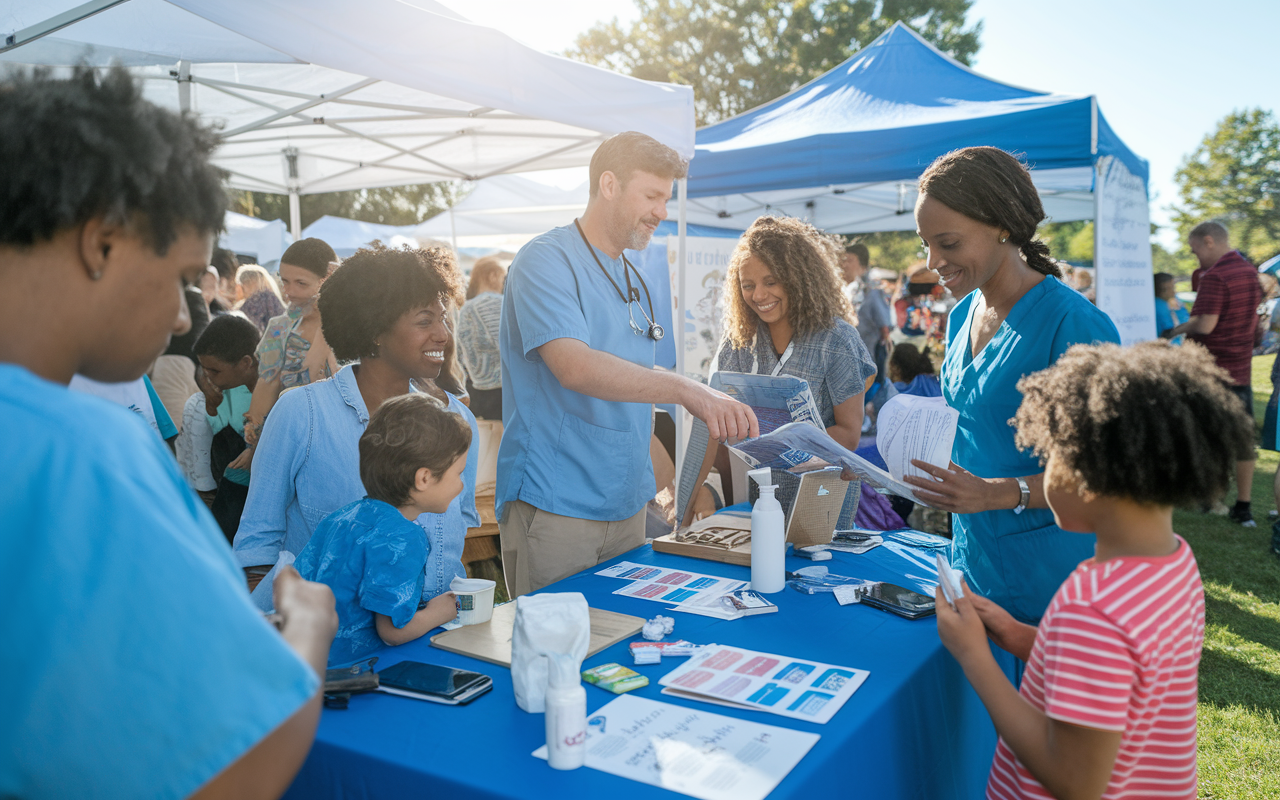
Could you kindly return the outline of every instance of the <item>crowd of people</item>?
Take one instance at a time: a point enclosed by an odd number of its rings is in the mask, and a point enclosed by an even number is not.
[[[8,597],[0,629],[15,651],[33,655],[40,680],[10,681],[12,715],[0,733],[0,796],[74,796],[102,784],[133,795],[276,797],[289,785],[315,736],[323,671],[417,638],[453,618],[466,530],[477,527],[478,418],[502,422],[495,504],[508,595],[529,594],[644,544],[646,506],[655,497],[654,404],[676,404],[707,425],[710,437],[698,478],[730,471],[727,443],[760,434],[754,409],[696,380],[654,367],[661,327],[648,284],[624,252],[646,248],[687,165],[669,148],[638,132],[613,135],[591,157],[589,204],[581,217],[531,240],[509,266],[481,259],[465,284],[452,250],[367,246],[343,261],[320,239],[299,240],[282,255],[277,276],[213,247],[225,210],[224,174],[210,163],[217,137],[191,119],[153,107],[126,72],[80,69],[69,77],[13,76],[0,85],[4,183],[0,188],[0,405],[14,432],[0,446],[12,476],[0,500],[11,530],[0,538],[0,581]],[[1121,349],[1117,330],[1036,236],[1045,214],[1025,163],[995,147],[972,147],[938,156],[920,178],[915,220],[928,257],[901,275],[871,268],[866,245],[841,241],[798,219],[763,216],[743,234],[728,265],[724,332],[713,370],[803,378],[829,436],[856,451],[883,403],[898,392],[944,398],[961,418],[949,467],[915,462],[929,477],[907,477],[919,499],[952,515],[952,564],[965,575],[966,593],[952,606],[938,596],[938,631],[985,703],[1000,735],[988,789],[992,797],[1141,796],[1158,783],[1177,796],[1195,797],[1195,678],[1204,626],[1204,599],[1193,554],[1172,529],[1172,507],[1220,502],[1235,475],[1234,521],[1253,525],[1249,491],[1254,466],[1250,361],[1258,331],[1258,276],[1216,221],[1192,229],[1189,244],[1202,265],[1194,307],[1180,314],[1170,276],[1156,276],[1156,308],[1163,342]],[[987,639],[1021,659],[1016,683],[995,665]],[[859,495],[849,491],[838,525],[852,525]],[[1265,446],[1277,448],[1274,395]]]

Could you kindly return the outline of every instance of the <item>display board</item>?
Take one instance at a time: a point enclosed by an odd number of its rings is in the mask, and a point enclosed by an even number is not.
[[[1096,306],[1109,315],[1119,331],[1122,344],[1127,345],[1156,338],[1155,313],[1148,198],[1143,180],[1131,173],[1120,159],[1108,156],[1099,159],[1096,166],[1096,203],[1095,234]]]

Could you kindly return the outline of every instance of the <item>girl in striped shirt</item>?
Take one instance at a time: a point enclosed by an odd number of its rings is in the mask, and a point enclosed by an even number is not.
[[[1196,679],[1204,632],[1204,599],[1197,565],[1187,543],[1172,531],[1172,507],[1212,501],[1225,493],[1238,451],[1253,439],[1253,423],[1230,398],[1227,376],[1202,347],[1150,343],[1123,349],[1111,344],[1072,347],[1053,367],[1020,380],[1023,401],[1015,419],[1018,447],[1033,450],[1046,466],[1045,495],[1061,529],[1097,535],[1095,557],[1080,564],[1058,590],[1038,627],[1022,624],[997,605],[967,592],[952,607],[938,593],[938,632],[987,707],[1000,736],[987,787],[987,798],[1196,798]],[[1020,691],[1014,688],[997,665],[986,642],[987,638],[1027,662]]]

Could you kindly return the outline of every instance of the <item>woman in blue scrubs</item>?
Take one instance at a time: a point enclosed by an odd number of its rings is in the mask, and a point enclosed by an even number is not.
[[[906,477],[924,501],[953,513],[953,565],[963,570],[972,589],[1030,625],[1038,622],[1054,592],[1080,561],[1093,556],[1094,537],[1058,529],[1044,496],[1042,467],[1031,453],[1017,449],[1010,421],[1023,398],[1016,385],[1022,377],[1051,366],[1072,344],[1120,341],[1117,329],[1107,316],[1059,280],[1061,273],[1044,243],[1033,238],[1045,214],[1026,166],[998,148],[978,147],[955,151],[937,159],[920,178],[916,217],[918,232],[928,249],[928,264],[960,301],[950,314],[941,383],[947,403],[961,413],[950,470],[914,462],[934,479]]]

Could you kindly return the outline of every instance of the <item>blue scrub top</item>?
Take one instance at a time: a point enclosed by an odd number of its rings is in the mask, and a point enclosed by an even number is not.
[[[536,349],[555,338],[572,338],[649,370],[655,365],[656,341],[633,331],[628,320],[628,307],[597,263],[573,224],[538,236],[522,248],[511,265],[505,285],[500,328],[504,430],[497,461],[496,515],[502,520],[505,502],[520,499],[543,511],[576,518],[604,521],[625,520],[638,512],[656,493],[649,448],[652,426],[652,404],[603,401],[562,387]],[[623,262],[595,249],[595,254],[623,292],[626,286]],[[650,312],[644,293],[632,272],[631,284],[640,290],[640,303],[630,308],[638,325],[646,326],[638,307]]]
[[[0,681],[5,693],[0,725],[0,797],[84,798],[91,797],[186,798],[297,711],[319,689],[319,678],[250,603],[243,576],[210,512],[184,481],[170,452],[135,413],[109,402],[46,381],[18,366],[0,363],[0,413],[11,433],[1,438],[0,524]]]
[[[1054,277],[1047,277],[1025,294],[1016,304],[986,347],[975,357],[971,357],[970,334],[976,291],[963,298],[949,315],[947,351],[942,370],[943,397],[960,414],[952,461],[981,478],[1023,477],[1044,472],[1033,453],[1020,450],[1014,445],[1014,429],[1010,424],[1023,398],[1015,385],[1024,376],[1050,367],[1070,346],[1081,343],[1120,342],[1118,331],[1108,316]],[[1019,515],[1008,509],[953,516],[953,564],[964,571],[971,587],[1027,624],[1036,624],[1059,586],[1081,561],[1093,555],[1095,536],[1063,531],[1055,525],[1051,509],[1026,509]]]

